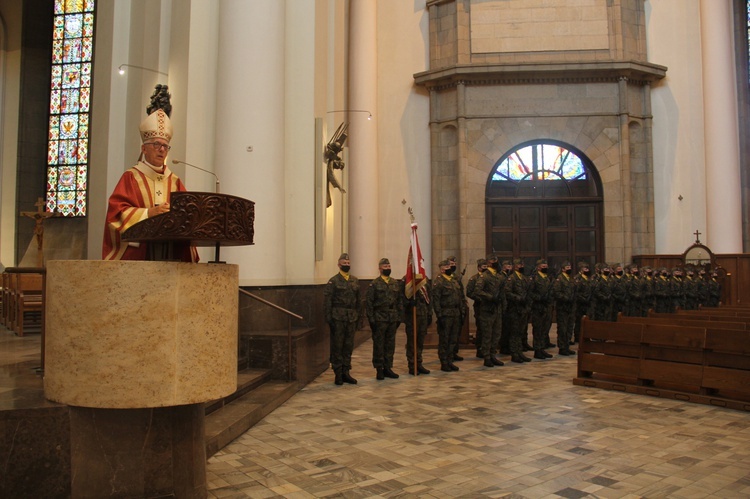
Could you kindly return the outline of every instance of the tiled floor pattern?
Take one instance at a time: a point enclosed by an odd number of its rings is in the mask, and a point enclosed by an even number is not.
[[[610,498],[731,498],[750,497],[750,413],[572,385],[577,360],[558,356],[550,360],[486,368],[467,351],[458,373],[441,373],[434,349],[425,354],[431,374],[415,378],[405,374],[404,337],[400,329],[395,370],[402,378],[376,382],[370,362],[372,343],[368,341],[355,351],[352,374],[360,380],[358,385],[335,386],[330,370],[208,461],[209,497],[225,498],[396,497],[450,498],[454,497],[565,498],[595,497]]]

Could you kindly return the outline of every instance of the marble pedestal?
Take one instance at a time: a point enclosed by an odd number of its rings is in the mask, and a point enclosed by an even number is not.
[[[50,261],[47,268],[45,395],[48,399],[71,406],[71,468],[73,497],[165,497],[206,497],[204,426],[204,403],[234,393],[236,386],[238,307],[238,267],[234,265],[214,265],[167,262],[101,261]]]

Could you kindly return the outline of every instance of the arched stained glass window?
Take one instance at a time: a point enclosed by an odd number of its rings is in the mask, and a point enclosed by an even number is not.
[[[518,198],[583,197],[598,196],[600,192],[596,178],[595,169],[586,163],[578,153],[565,144],[547,140],[522,144],[504,155],[496,164],[488,186],[488,198]]]
[[[59,213],[64,216],[86,216],[89,139],[89,123],[91,96],[95,0],[54,0],[53,40],[48,139],[46,211]]]

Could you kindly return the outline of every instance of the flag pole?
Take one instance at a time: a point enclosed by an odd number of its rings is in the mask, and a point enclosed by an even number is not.
[[[418,356],[418,345],[417,340],[418,336],[417,325],[417,301],[418,299],[416,291],[416,275],[418,275],[419,269],[414,269],[414,261],[418,256],[413,252],[417,249],[412,247],[412,258],[410,264],[412,267],[413,284],[412,288],[413,298],[413,311],[412,315],[413,327],[413,356],[414,354],[413,365],[415,379],[418,375],[418,366],[417,362]],[[410,206],[408,209],[412,225],[415,220],[412,209]],[[410,235],[410,241],[413,237],[413,234]],[[410,227],[410,229],[413,233],[414,229]]]

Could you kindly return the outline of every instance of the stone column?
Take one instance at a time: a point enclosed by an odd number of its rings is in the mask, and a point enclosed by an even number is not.
[[[379,199],[377,135],[377,49],[376,26],[377,7],[375,0],[359,0],[350,4],[349,101],[348,110],[368,110],[374,115],[370,121],[365,113],[352,113],[348,115],[350,136],[349,141],[349,160],[347,166],[349,173],[349,251],[352,261],[352,272],[356,275],[367,278],[377,276],[377,263],[380,257],[379,236]]]
[[[732,1],[700,0],[701,40],[703,71],[706,188],[707,206],[707,243],[715,253],[742,253],[742,212],[739,153],[737,95],[735,85],[735,66],[733,46]]]
[[[221,259],[240,265],[240,280],[257,279],[269,282],[286,279],[286,249],[284,143],[285,124],[284,120],[285,100],[285,2],[276,0],[226,0],[221,3],[219,12],[216,141],[215,162],[223,193],[235,195],[252,200],[256,203],[255,244],[252,249],[231,247],[222,248]]]

